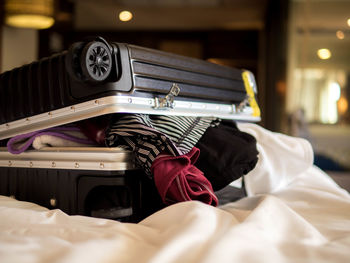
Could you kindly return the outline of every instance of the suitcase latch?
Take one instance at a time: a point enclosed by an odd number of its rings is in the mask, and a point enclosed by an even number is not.
[[[238,105],[237,110],[237,112],[243,112],[244,108],[249,105],[250,99],[251,98],[247,95],[242,102]]]
[[[178,95],[180,91],[180,89],[177,84],[173,83],[173,84],[168,93],[164,98],[156,97],[154,99],[155,102],[154,109],[165,109],[174,108],[175,104],[174,103],[174,97]]]

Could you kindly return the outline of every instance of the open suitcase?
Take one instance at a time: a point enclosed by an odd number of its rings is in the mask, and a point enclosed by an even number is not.
[[[6,72],[0,75],[0,140],[5,140],[16,135],[109,114],[132,113],[191,116],[210,116],[226,119],[254,122],[260,120],[260,112],[256,100],[257,90],[253,74],[249,71],[226,67],[195,59],[122,43],[109,43],[98,36],[96,39],[75,43],[68,50],[61,53]],[[141,169],[136,167],[131,153],[121,148],[96,148],[46,149],[42,151],[29,151],[19,155],[13,155],[7,152],[5,147],[0,149],[0,194],[14,196],[21,200],[33,201],[49,208],[57,207],[70,214],[80,214],[105,217],[128,221],[138,221],[158,207],[157,197],[152,194],[152,183],[146,179]],[[122,194],[117,198],[125,200],[106,210],[91,206],[91,196],[107,191],[108,186],[116,186]]]

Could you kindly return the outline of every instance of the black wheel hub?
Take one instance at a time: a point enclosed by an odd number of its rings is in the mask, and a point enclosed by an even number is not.
[[[97,47],[95,48],[94,48],[89,56],[88,62],[89,62],[88,66],[93,74],[94,75],[100,77],[104,75],[108,70],[110,66],[110,59],[105,49],[101,47]]]
[[[83,49],[82,56],[86,59],[82,59],[82,71],[87,80],[94,81],[102,81],[106,79],[109,75],[111,71],[112,65],[112,57],[111,52],[108,47],[108,46],[101,42],[91,42]]]

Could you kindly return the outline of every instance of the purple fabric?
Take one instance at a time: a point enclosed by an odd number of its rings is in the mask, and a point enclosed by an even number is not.
[[[23,152],[29,148],[32,144],[36,137],[44,135],[49,135],[57,137],[71,141],[84,144],[94,144],[93,140],[80,138],[75,136],[64,133],[65,132],[75,131],[79,131],[81,130],[77,127],[53,127],[55,128],[50,128],[42,130],[19,135],[12,138],[7,142],[7,148],[10,153],[15,154],[19,154]],[[25,143],[19,148],[15,148],[15,144],[20,142],[22,141]]]

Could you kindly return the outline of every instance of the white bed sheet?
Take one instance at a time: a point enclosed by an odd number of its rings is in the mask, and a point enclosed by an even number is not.
[[[4,196],[0,196],[0,263],[15,262],[150,262],[289,262],[350,262],[350,194],[342,189],[326,174],[312,165],[312,148],[306,141],[267,131],[256,124],[240,124],[240,129],[249,132],[257,138],[260,155],[257,167],[245,177],[249,197],[245,198],[218,208],[212,207],[199,202],[185,202],[170,206],[150,216],[138,224],[119,223],[115,221],[78,216],[69,216],[58,210],[48,210],[31,203],[17,201]]]

